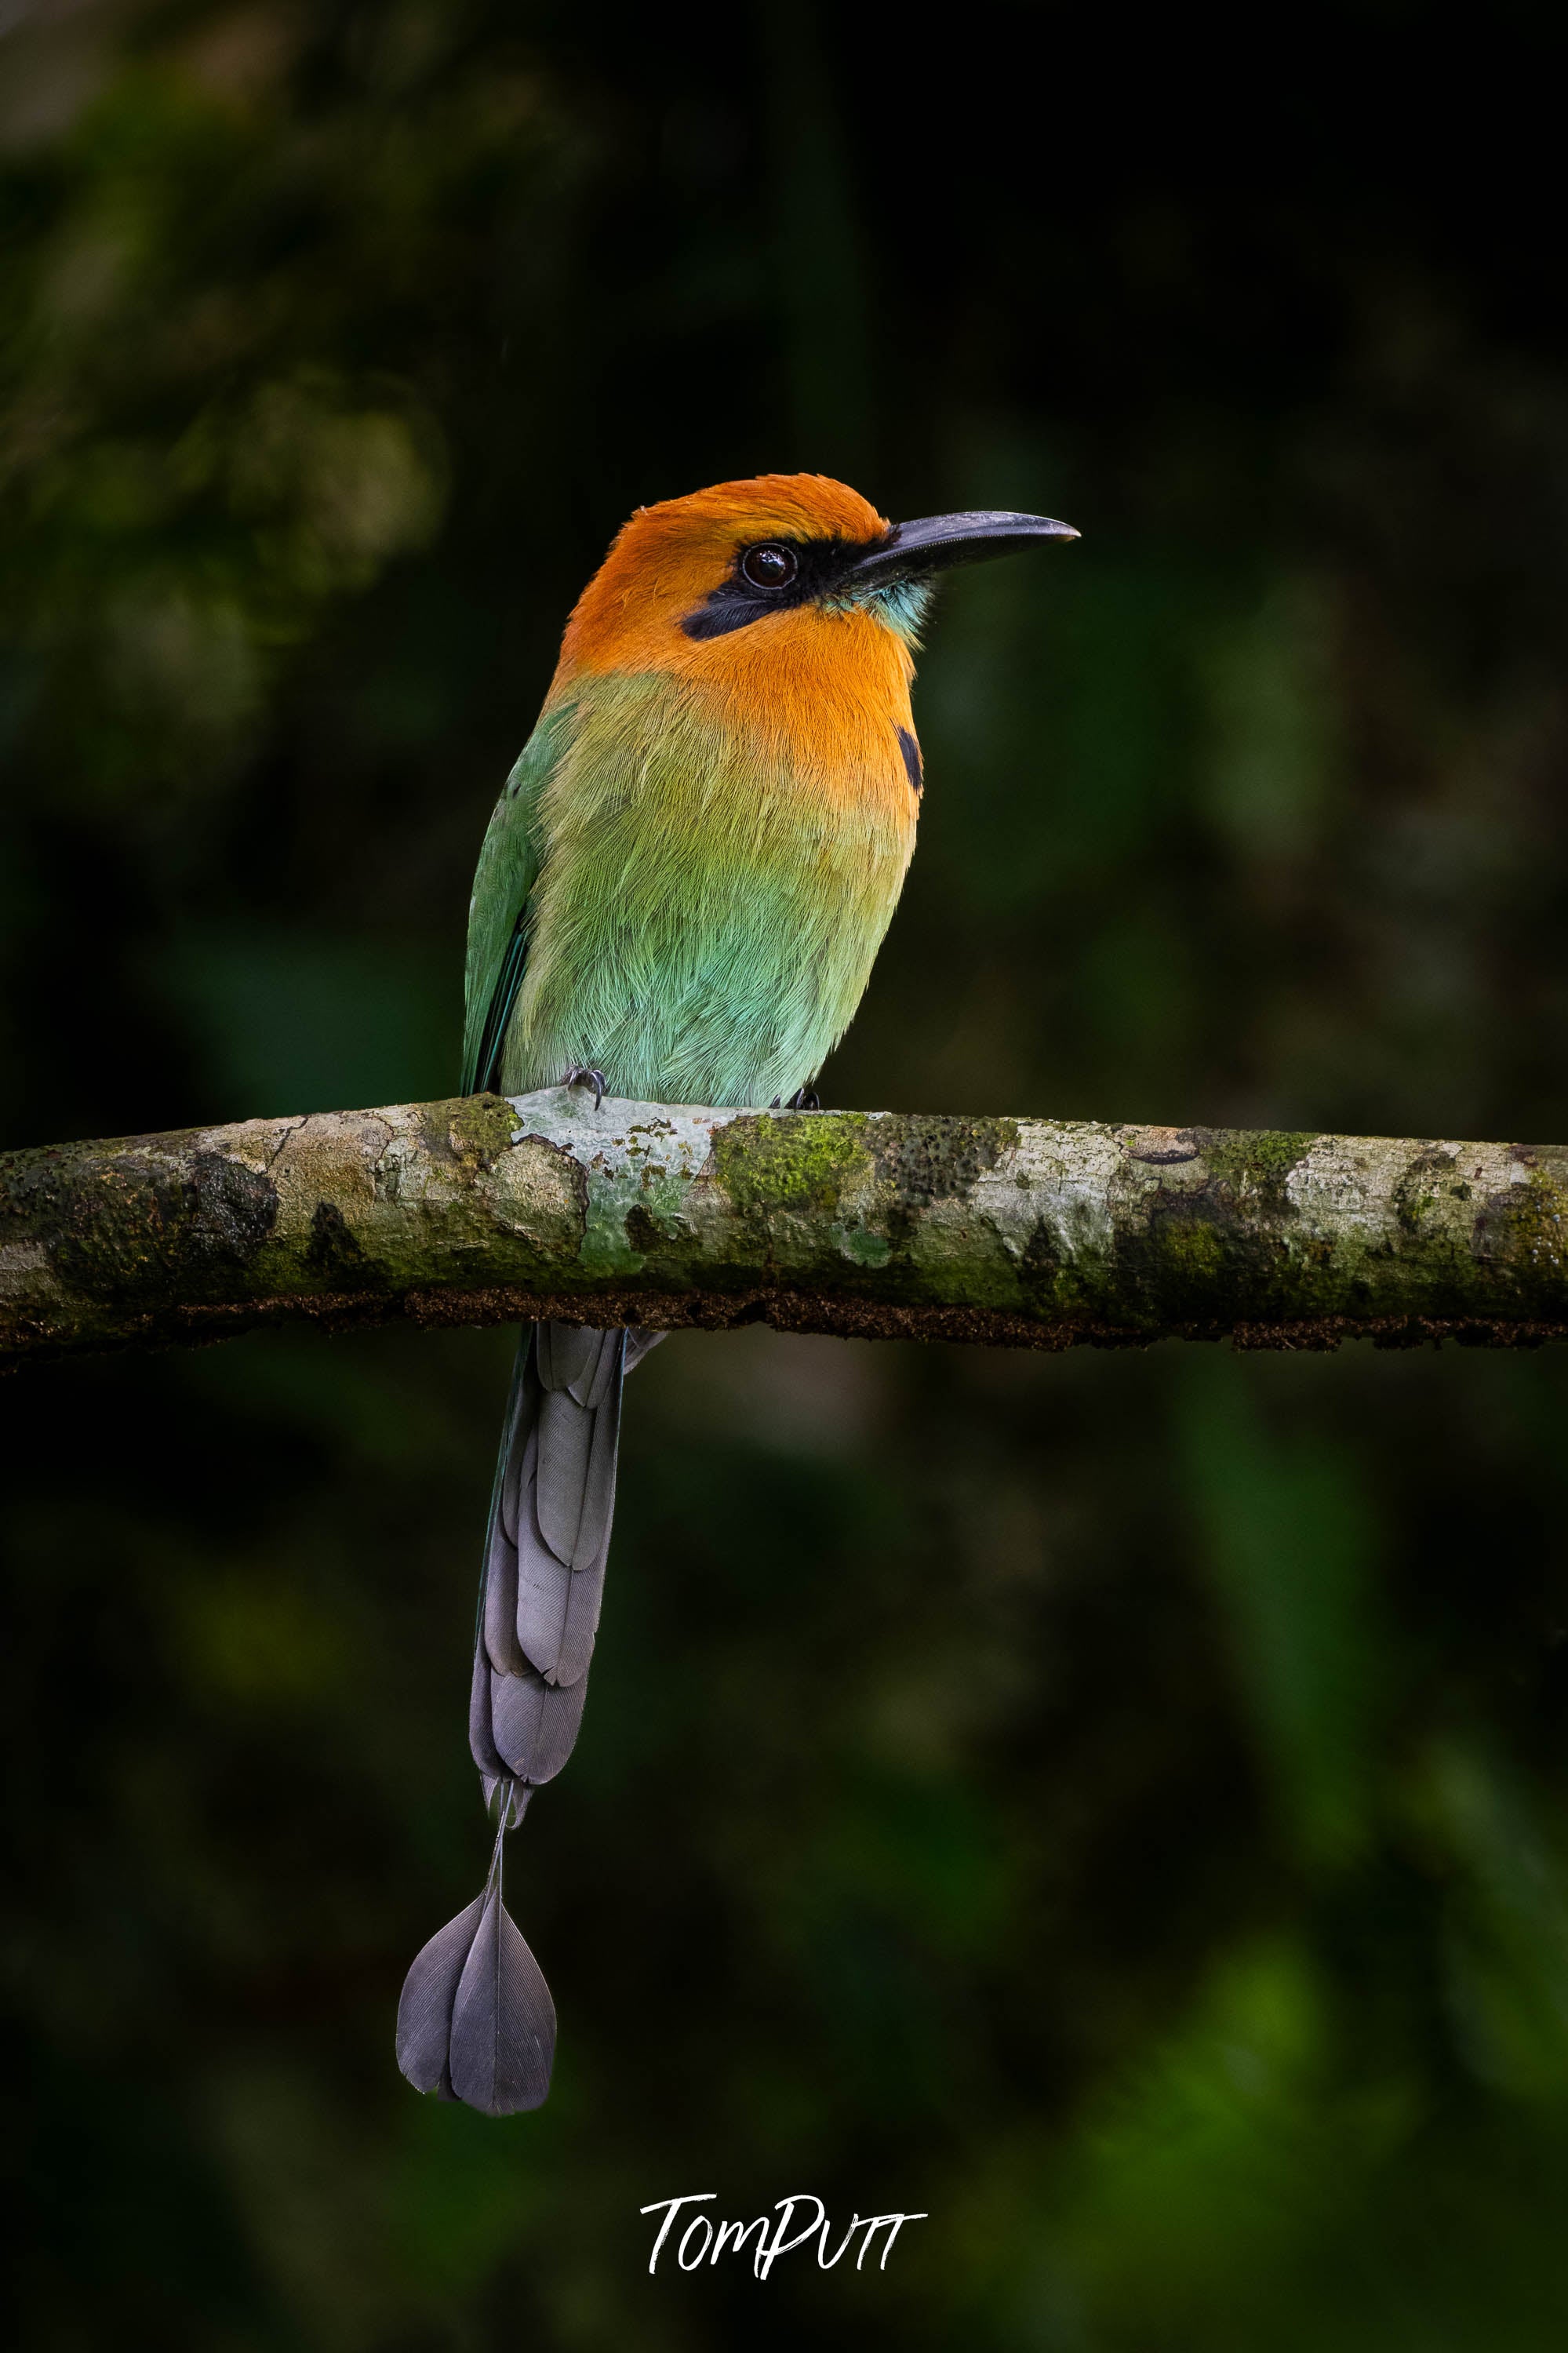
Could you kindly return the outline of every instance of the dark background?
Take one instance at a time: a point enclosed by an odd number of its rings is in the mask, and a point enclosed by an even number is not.
[[[1563,275],[1562,12],[1380,4],[1269,14],[967,4],[935,21],[853,7],[24,5],[0,8],[0,720],[5,1141],[22,1143],[443,1094],[455,1083],[467,879],[493,794],[534,719],[566,608],[631,505],[759,469],[840,471],[894,515],[991,503],[1065,515],[1082,545],[960,575],[944,591],[916,695],[929,782],[919,856],[862,1015],[824,1083],[837,1103],[1563,1140],[1568,1134],[1568,343]],[[1466,1351],[1267,1359],[1196,1346],[1070,1358],[742,1335],[675,1337],[635,1377],[607,1611],[582,1743],[518,1841],[510,1884],[562,2014],[549,2106],[503,2125],[415,2097],[392,2064],[391,2020],[409,1956],[475,1889],[488,1843],[462,1735],[472,1595],[508,1336],[391,1331],[334,1343],[291,1335],[17,1377],[3,1395],[5,2120],[29,2353],[106,2344],[342,2349],[953,2346],[1051,2353],[1557,2353],[1568,2334],[1567,1361]],[[647,2274],[647,2200],[706,2189],[734,2216],[811,2189],[833,2213],[925,2208],[885,2272]]]

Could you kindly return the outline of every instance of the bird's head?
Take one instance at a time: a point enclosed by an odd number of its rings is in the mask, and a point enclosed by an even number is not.
[[[705,672],[723,664],[731,649],[750,658],[763,649],[757,632],[781,653],[821,625],[858,615],[912,645],[936,575],[956,564],[1010,552],[1031,541],[1076,539],[1074,529],[1052,519],[1008,512],[960,512],[893,525],[853,489],[824,476],[769,475],[720,485],[638,510],[621,530],[572,614],[563,649],[563,671],[665,669]]]

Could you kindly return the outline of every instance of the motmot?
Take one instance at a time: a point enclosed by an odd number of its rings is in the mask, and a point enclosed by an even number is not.
[[[630,516],[571,613],[540,717],[496,804],[479,856],[468,927],[463,1091],[518,1096],[563,1083],[643,1102],[809,1111],[819,1070],[856,1012],[914,849],[924,778],[910,701],[915,655],[938,574],[953,565],[1079,534],[1054,519],[1011,512],[955,512],[892,525],[862,495],[823,476],[768,474],[648,505]],[[415,1958],[398,2007],[397,2060],[413,2084],[498,2115],[538,2106],[548,2093],[556,2018],[545,1978],[503,1903],[503,1845],[536,1790],[566,1764],[581,1720],[609,1544],[623,1378],[662,1335],[638,1328],[597,1330],[551,1321],[522,1335],[503,1423],[483,1555],[471,1694],[470,1744],[496,1832],[485,1890]]]

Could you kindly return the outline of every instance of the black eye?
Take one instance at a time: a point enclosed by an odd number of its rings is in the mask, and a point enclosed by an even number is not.
[[[769,543],[750,547],[744,552],[740,561],[740,571],[746,581],[755,588],[772,590],[787,587],[795,578],[799,569],[798,558],[788,546]]]

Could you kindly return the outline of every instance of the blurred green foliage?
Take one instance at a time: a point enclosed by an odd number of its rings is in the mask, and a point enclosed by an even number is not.
[[[980,0],[929,40],[856,12],[322,0],[0,9],[0,942],[7,1142],[431,1095],[454,1082],[467,877],[493,793],[531,723],[566,607],[633,503],[760,468],[842,470],[893,514],[987,502],[1062,512],[1086,533],[1066,557],[984,568],[945,590],[917,694],[930,782],[920,855],[831,1101],[1436,1134],[1567,1135],[1568,373],[1555,237],[1561,21],[1510,4],[1457,31],[1414,0],[1317,10],[1280,77],[1250,19],[1132,23]],[[509,1343],[502,1334],[387,1333],[329,1344],[291,1335],[28,1377],[5,1395],[7,2128],[26,2344],[322,2348],[951,2346],[1052,2353],[1536,2353],[1568,2335],[1567,1366],[1464,1353],[1268,1360],[1192,1348],[1065,1360],[738,1335],[674,1338],[635,1377],[608,1611],[582,1743],[514,1849],[515,1907],[558,1994],[563,2040],[550,2105],[501,2126],[408,2094],[390,2055],[397,1989],[415,1947],[471,1893],[486,1841],[461,1730],[473,1577]],[[648,2200],[709,2188],[732,2216],[810,2188],[832,2211],[928,2209],[883,2272],[646,2274]]]

